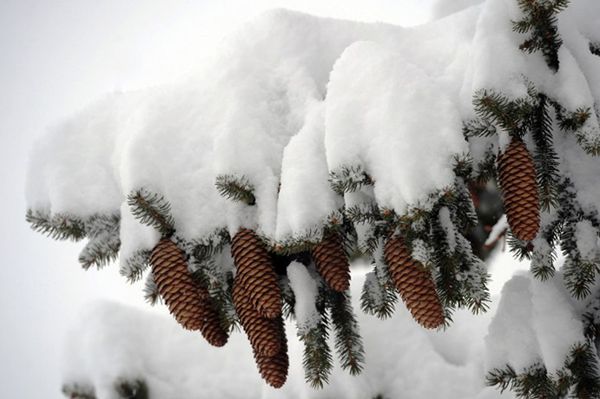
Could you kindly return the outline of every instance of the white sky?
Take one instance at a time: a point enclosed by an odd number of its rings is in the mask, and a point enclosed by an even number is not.
[[[429,17],[432,0],[343,0],[332,1],[260,0],[256,1],[228,0],[0,0],[0,173],[3,192],[0,199],[4,216],[0,231],[0,398],[60,398],[60,361],[65,330],[76,321],[78,311],[89,301],[100,298],[109,298],[146,307],[139,287],[131,287],[119,275],[115,265],[103,271],[82,271],[77,262],[77,254],[82,245],[54,241],[30,231],[24,220],[24,179],[28,153],[33,141],[51,125],[109,91],[137,88],[172,80],[186,73],[218,44],[219,37],[253,16],[269,8],[283,7],[325,16],[410,25],[425,22]]]

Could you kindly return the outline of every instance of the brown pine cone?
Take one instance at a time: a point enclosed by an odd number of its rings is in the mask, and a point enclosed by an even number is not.
[[[439,327],[444,324],[444,312],[433,281],[430,272],[419,262],[414,259],[411,255],[403,240],[400,236],[393,236],[386,241],[384,249],[384,256],[393,282],[402,299],[416,321],[424,327],[431,329]]]
[[[246,229],[241,229],[233,238],[231,248],[231,252],[237,269],[236,276],[236,281],[241,285],[250,301],[260,314],[268,318],[275,318],[281,314],[282,302],[281,293],[276,274],[274,269],[268,252],[259,238],[252,230]]]
[[[282,347],[281,336],[278,324],[278,319],[269,319],[260,315],[258,311],[252,306],[242,286],[234,280],[233,289],[233,300],[235,308],[240,320],[240,323],[246,333],[255,353],[265,356],[274,356],[279,352]]]
[[[218,315],[211,303],[207,290],[196,283],[188,271],[185,255],[171,239],[164,238],[154,247],[150,259],[154,278],[159,294],[164,300],[170,312],[185,329],[192,330],[200,330],[203,335],[209,343],[215,346],[223,346],[227,341],[228,337],[220,323]]]
[[[270,385],[275,388],[279,388],[283,386],[286,381],[289,367],[289,361],[287,349],[287,339],[285,335],[284,323],[281,316],[276,319],[276,320],[282,346],[279,352],[273,356],[269,356],[263,355],[257,352],[254,352],[254,358],[262,378]]]
[[[312,255],[315,261],[316,269],[330,287],[337,292],[344,292],[350,287],[350,266],[342,244],[342,239],[339,233],[329,233],[312,251]]]
[[[513,234],[522,241],[532,241],[537,235],[540,225],[540,209],[536,179],[535,167],[531,156],[524,143],[520,140],[513,139],[508,147],[498,158],[497,167],[506,215]]]

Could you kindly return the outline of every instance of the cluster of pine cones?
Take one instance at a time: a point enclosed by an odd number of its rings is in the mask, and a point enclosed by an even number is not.
[[[281,387],[286,381],[289,365],[287,346],[282,309],[282,295],[272,258],[267,248],[254,231],[242,228],[232,239],[231,252],[236,268],[232,291],[232,298],[239,321],[251,344],[256,364],[263,379],[273,387]],[[219,347],[225,345],[228,339],[228,333],[223,327],[206,288],[194,280],[188,271],[185,253],[169,238],[163,238],[153,249],[150,261],[158,291],[176,320],[186,329],[199,331],[210,344]],[[508,147],[498,158],[498,172],[509,223],[515,236],[523,241],[530,241],[536,236],[539,229],[539,207],[533,160],[522,141],[513,140]],[[384,244],[384,257],[393,284],[416,321],[424,327],[433,329],[445,324],[445,314],[430,271],[413,257],[402,236],[392,234]],[[344,293],[350,286],[350,268],[340,234],[331,231],[310,253],[317,271],[332,290]]]

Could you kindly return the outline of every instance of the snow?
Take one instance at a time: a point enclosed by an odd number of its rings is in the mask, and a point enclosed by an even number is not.
[[[446,240],[450,253],[456,252],[455,251],[457,243],[456,241],[457,237],[457,233],[455,229],[454,225],[451,219],[450,210],[446,207],[442,207],[439,211],[439,221],[441,225],[445,232]]]
[[[506,215],[504,213],[492,228],[485,242],[485,245],[491,245],[498,240],[499,237],[506,232],[509,227]]]
[[[576,223],[575,228],[575,240],[579,253],[583,259],[592,261],[597,258],[599,254],[598,247],[598,230],[587,220],[583,220]]]
[[[486,369],[502,368],[510,364],[518,373],[538,362],[545,366],[549,373],[553,373],[562,368],[569,351],[574,344],[585,342],[582,323],[576,313],[577,306],[564,286],[562,277],[559,272],[545,282],[538,281],[528,273],[523,273],[513,277],[504,287],[497,312],[489,327],[489,332],[485,339],[486,345]]]
[[[287,268],[287,274],[290,286],[294,294],[295,302],[294,311],[297,321],[298,334],[304,334],[316,326],[321,318],[316,308],[316,302],[318,291],[317,282],[309,273],[307,269],[303,264],[296,262],[292,262]]]
[[[67,349],[65,353],[64,382],[85,382],[95,387],[99,399],[112,399],[111,387],[117,377],[144,378],[153,397],[168,398],[211,398],[220,397],[239,398],[244,397],[289,399],[342,397],[352,399],[372,398],[379,394],[385,397],[395,397],[456,399],[499,398],[499,392],[484,386],[482,363],[483,359],[482,339],[489,321],[488,316],[475,316],[466,310],[455,313],[455,324],[443,332],[427,332],[411,321],[410,313],[401,305],[392,318],[383,321],[359,312],[358,318],[366,350],[365,371],[355,378],[335,366],[329,385],[320,390],[315,390],[305,383],[302,367],[302,343],[292,333],[294,326],[287,325],[290,359],[290,373],[286,385],[278,390],[267,387],[260,378],[253,362],[250,348],[243,334],[234,334],[224,348],[214,348],[204,342],[198,334],[181,329],[171,318],[149,313],[118,304],[101,302],[89,305],[67,339]],[[351,290],[354,298],[358,298],[365,274],[358,272],[353,275]],[[503,257],[504,267],[510,267],[510,258]],[[292,275],[302,268],[292,265]],[[501,398],[511,398],[511,393],[504,393]]]

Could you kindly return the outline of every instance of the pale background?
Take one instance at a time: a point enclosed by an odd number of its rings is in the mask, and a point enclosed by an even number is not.
[[[433,0],[356,0],[262,1],[102,0],[0,0],[0,172],[2,185],[1,206],[3,217],[0,234],[0,398],[60,398],[62,348],[65,333],[87,302],[101,298],[108,298],[148,308],[142,299],[140,288],[128,286],[114,265],[102,271],[82,271],[76,257],[82,244],[56,242],[31,231],[25,221],[24,183],[29,150],[34,140],[50,126],[107,92],[148,86],[179,79],[186,74],[217,46],[221,37],[247,20],[269,8],[284,7],[319,15],[366,21],[381,21],[408,26],[425,22],[431,17]],[[445,0],[457,4],[474,0]]]

